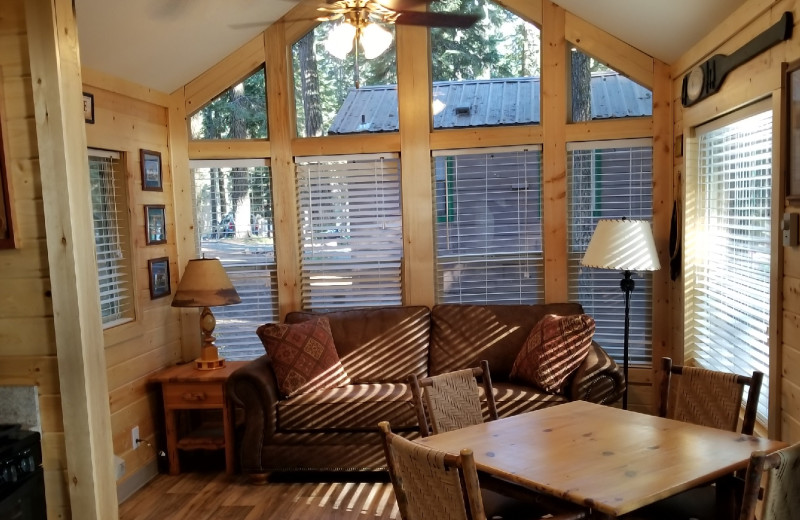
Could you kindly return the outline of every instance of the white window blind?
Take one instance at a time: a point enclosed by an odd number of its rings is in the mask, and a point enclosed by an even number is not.
[[[88,156],[92,209],[95,240],[95,251],[98,273],[102,322],[105,329],[134,319],[132,285],[130,234],[127,223],[127,196],[125,178],[119,154],[115,152],[89,149]]]
[[[433,160],[436,221],[436,257],[437,303],[538,303],[543,301],[543,268],[541,214],[541,147],[468,150],[454,150],[435,152]]]
[[[208,258],[219,258],[242,301],[238,304],[211,308],[216,320],[215,337],[222,357],[232,360],[252,359],[263,354],[264,350],[255,333],[257,326],[278,319],[276,264],[274,249],[274,228],[270,170],[264,160],[216,160],[212,161],[190,161],[195,194],[194,201],[195,227],[198,234],[199,253]]]
[[[766,422],[768,412],[769,364],[770,274],[772,158],[772,113],[769,105],[759,104],[719,123],[697,128],[696,178],[689,180],[694,201],[687,200],[685,253],[686,331],[686,358],[704,368],[748,375],[755,369],[765,374],[758,410],[759,421]]]
[[[401,304],[402,233],[399,160],[393,155],[358,155],[354,156],[296,158],[298,218],[301,248],[300,255],[302,278],[302,303],[304,309],[318,311],[342,308]]]
[[[577,143],[567,143],[567,171],[569,188],[568,251],[569,300],[581,302],[585,312],[596,320],[595,340],[618,362],[623,362],[624,324],[624,294],[621,289],[622,271],[608,270],[583,267],[581,262],[599,219],[619,219],[623,217],[638,220],[652,220],[652,142],[648,139]],[[632,272],[635,288],[631,295],[629,339],[629,363],[634,364],[650,364],[652,360],[652,272]]]

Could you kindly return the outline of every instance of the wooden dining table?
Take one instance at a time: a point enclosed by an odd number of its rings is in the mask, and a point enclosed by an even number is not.
[[[511,481],[528,488],[590,508],[595,518],[614,518],[699,485],[709,483],[747,467],[751,451],[760,450],[771,452],[788,445],[784,442],[706,427],[583,401],[567,403],[419,439],[420,443],[454,454],[465,448],[472,449],[478,470]]]

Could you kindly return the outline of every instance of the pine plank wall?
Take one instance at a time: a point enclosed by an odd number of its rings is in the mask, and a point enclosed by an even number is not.
[[[565,142],[632,137],[654,137],[654,233],[663,265],[667,265],[669,220],[673,197],[683,193],[683,159],[673,153],[676,136],[691,136],[691,127],[754,100],[772,95],[777,123],[780,119],[781,63],[800,59],[800,36],[779,45],[731,73],[719,94],[685,111],[680,104],[681,77],[689,68],[716,53],[729,54],[791,10],[798,20],[800,0],[750,0],[673,64],[661,63],[545,0],[510,0],[502,3],[542,27],[543,96],[543,122],[541,126],[501,129],[429,132],[427,125],[429,70],[422,60],[411,58],[427,54],[426,39],[419,28],[397,27],[401,133],[390,135],[293,139],[293,106],[288,82],[286,46],[308,30],[308,24],[277,24],[174,93],[163,93],[83,68],[83,88],[95,96],[95,125],[85,125],[88,146],[122,151],[127,166],[136,277],[136,323],[110,330],[104,337],[113,452],[125,460],[126,473],[117,483],[121,499],[156,471],[155,449],[131,449],[130,426],[139,425],[141,436],[155,445],[159,394],[144,383],[149,373],[196,354],[196,314],[171,309],[169,297],[150,301],[147,277],[147,259],[169,256],[173,291],[186,261],[194,256],[188,160],[192,158],[271,157],[277,224],[285,236],[293,236],[295,218],[292,157],[296,155],[382,151],[400,151],[404,173],[405,301],[411,304],[433,304],[433,252],[430,216],[417,208],[430,208],[429,158],[431,149],[509,144],[542,143],[544,150],[546,300],[555,301],[566,299]],[[90,518],[70,508],[63,424],[70,405],[61,401],[36,125],[25,14],[27,0],[4,0],[0,18],[0,106],[12,194],[17,249],[0,251],[0,385],[38,385],[43,430],[49,518]],[[769,428],[788,441],[800,441],[800,248],[784,248],[776,241],[773,248],[776,293],[773,302],[773,423]],[[653,117],[636,120],[565,124],[567,40],[654,91]],[[266,62],[268,84],[270,140],[244,143],[205,144],[188,141],[185,116]],[[666,268],[657,273],[654,294],[654,356],[682,357],[682,281],[670,282]],[[279,281],[282,314],[298,306],[296,243],[276,244],[282,263]],[[167,245],[144,246],[143,204],[165,204],[167,216]],[[139,148],[161,151],[164,192],[141,191],[139,169]],[[633,408],[649,412],[655,400],[650,369],[633,369],[631,401]],[[782,193],[775,194],[773,233],[777,234],[784,207]],[[775,147],[776,186],[782,186],[782,156]],[[780,125],[776,124],[775,142],[780,142]]]

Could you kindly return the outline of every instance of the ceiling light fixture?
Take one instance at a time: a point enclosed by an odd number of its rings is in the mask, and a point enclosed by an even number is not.
[[[393,38],[391,33],[375,22],[371,22],[358,11],[353,11],[344,17],[343,21],[331,30],[324,45],[328,52],[339,59],[344,59],[354,47],[360,44],[365,58],[373,59],[381,55],[390,47]]]

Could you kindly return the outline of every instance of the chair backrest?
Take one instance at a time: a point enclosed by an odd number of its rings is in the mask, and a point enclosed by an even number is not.
[[[435,518],[443,520],[485,520],[486,516],[484,511],[480,488],[472,451],[468,449],[461,450],[460,456],[454,456],[409,440],[392,433],[388,422],[383,421],[378,424],[383,436],[384,449],[393,487],[402,519],[407,520],[417,520],[425,518]]]
[[[745,479],[745,484],[739,520],[755,520],[763,473],[768,473],[763,498],[763,507],[760,520],[782,520],[800,518],[800,494],[797,490],[800,486],[800,442],[789,447],[769,455],[763,452],[754,452],[751,456]]]
[[[428,436],[432,427],[434,434],[453,430],[484,422],[479,393],[478,377],[482,384],[489,414],[491,420],[498,419],[498,414],[494,398],[488,361],[482,360],[479,367],[455,371],[423,378],[419,378],[413,374],[409,376],[408,380],[417,414],[422,436]]]
[[[711,427],[732,431],[736,431],[745,387],[749,387],[741,433],[751,435],[754,430],[758,403],[763,377],[763,372],[754,371],[752,376],[747,376],[686,366],[673,365],[670,358],[664,357],[662,361],[662,376],[660,384],[660,416]],[[669,389],[674,385],[674,390]]]

